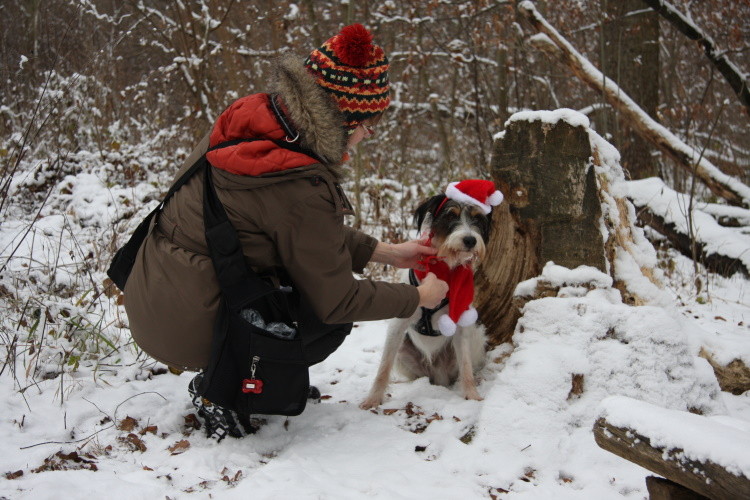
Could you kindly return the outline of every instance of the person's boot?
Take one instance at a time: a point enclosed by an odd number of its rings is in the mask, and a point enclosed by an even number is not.
[[[308,399],[314,403],[319,403],[321,400],[321,394],[319,390],[316,386],[310,386],[309,388]]]
[[[232,437],[239,438],[243,437],[249,434],[254,434],[260,426],[258,422],[254,422],[247,416],[219,406],[200,396],[197,392],[197,388],[200,384],[203,377],[203,373],[199,373],[189,383],[188,390],[192,400],[193,405],[196,409],[199,417],[203,422],[207,437],[220,441],[228,435]]]

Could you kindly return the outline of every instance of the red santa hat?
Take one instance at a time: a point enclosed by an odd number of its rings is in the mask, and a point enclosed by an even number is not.
[[[494,183],[488,180],[474,179],[464,180],[450,183],[446,189],[445,193],[448,198],[459,202],[472,204],[480,207],[485,215],[490,214],[492,207],[500,204],[504,198],[502,193],[496,189]]]

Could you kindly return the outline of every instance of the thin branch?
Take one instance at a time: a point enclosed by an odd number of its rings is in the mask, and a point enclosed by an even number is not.
[[[698,42],[703,48],[706,56],[727,81],[745,108],[746,113],[750,116],[750,89],[744,75],[733,62],[726,57],[726,53],[719,52],[713,40],[672,5],[664,0],[642,0],[647,4],[687,37]]]
[[[694,166],[696,175],[713,193],[734,205],[750,207],[750,188],[738,179],[723,172],[692,147],[681,140],[647,114],[613,81],[606,77],[572,46],[536,9],[533,3],[527,0],[519,3],[519,10],[541,34],[532,37],[531,42],[536,48],[558,58],[571,69],[574,74],[591,88],[600,94],[629,121],[634,130],[676,161],[683,168],[692,171]]]

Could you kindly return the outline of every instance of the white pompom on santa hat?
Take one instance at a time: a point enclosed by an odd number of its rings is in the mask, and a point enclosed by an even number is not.
[[[445,193],[448,198],[459,202],[472,204],[480,207],[485,215],[490,214],[492,207],[500,204],[504,198],[502,193],[496,189],[494,183],[488,180],[474,179],[464,180],[450,183],[446,189]]]

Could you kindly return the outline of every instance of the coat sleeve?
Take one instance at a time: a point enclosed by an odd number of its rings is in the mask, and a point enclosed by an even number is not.
[[[408,284],[379,282],[355,279],[352,273],[354,268],[363,266],[370,257],[377,241],[351,229],[345,229],[341,216],[337,215],[332,201],[319,192],[299,201],[277,222],[273,235],[282,264],[303,296],[310,301],[313,309],[322,321],[330,324],[384,319],[395,317],[408,317],[418,308],[419,296],[416,288]]]
[[[370,260],[378,243],[377,239],[348,226],[343,226],[346,246],[350,254],[352,262],[352,270],[357,273],[363,273],[365,267]]]

